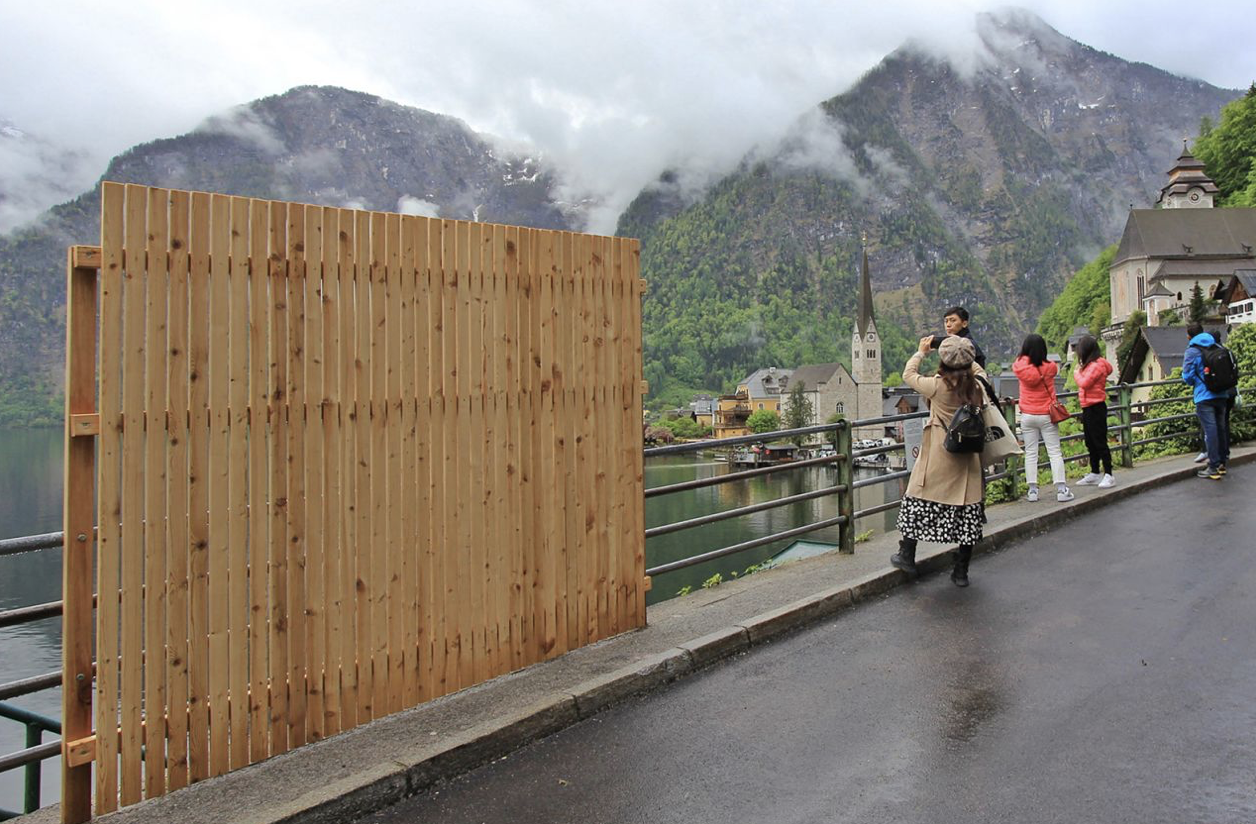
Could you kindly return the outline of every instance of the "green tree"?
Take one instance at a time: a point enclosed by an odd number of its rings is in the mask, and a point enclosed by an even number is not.
[[[1122,335],[1117,348],[1117,372],[1122,371],[1131,352],[1140,329],[1147,323],[1146,313],[1141,310],[1134,310],[1123,326]]]
[[[1077,326],[1088,326],[1093,334],[1098,334],[1110,321],[1110,298],[1109,271],[1117,249],[1115,244],[1108,247],[1073,276],[1052,304],[1040,316],[1037,331],[1047,340],[1049,348],[1055,351],[1063,351],[1068,338]]]
[[[1207,303],[1204,298],[1202,289],[1197,280],[1192,289],[1188,312],[1188,321],[1192,323],[1203,323],[1207,314]]]
[[[1201,123],[1201,132],[1194,145],[1195,155],[1205,163],[1207,173],[1216,183],[1220,191],[1218,201],[1219,205],[1231,207],[1256,207],[1256,81],[1243,97],[1230,103],[1222,109],[1220,123]]]
[[[779,430],[780,428],[780,417],[774,410],[758,410],[751,414],[747,420],[747,427],[753,432],[757,434],[762,434]]]
[[[814,411],[812,403],[805,393],[805,383],[800,381],[793,384],[789,392],[787,409],[784,418],[785,428],[790,429],[802,428],[811,425],[814,418]],[[800,435],[796,435],[791,439],[795,444],[800,446],[805,438]]]

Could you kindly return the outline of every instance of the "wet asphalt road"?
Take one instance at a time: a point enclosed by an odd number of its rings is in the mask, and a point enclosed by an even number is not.
[[[1193,480],[1146,493],[1004,551],[974,561],[967,591],[938,575],[892,593],[884,599],[695,675],[661,692],[628,703],[364,820],[371,822],[529,822],[685,822],[1082,822],[1168,824],[1256,821],[1256,464],[1234,469],[1224,482]]]

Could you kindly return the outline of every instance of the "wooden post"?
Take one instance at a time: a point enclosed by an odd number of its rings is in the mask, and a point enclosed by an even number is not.
[[[838,494],[838,504],[839,514],[847,519],[839,528],[839,552],[845,554],[854,554],[856,527],[854,516],[854,502],[855,498],[853,464],[852,427],[849,420],[843,419],[837,431],[837,439],[836,450],[839,456],[837,467],[837,483],[843,489]]]
[[[1120,384],[1118,388],[1118,401],[1119,405],[1118,418],[1120,422],[1121,442],[1121,450],[1122,454],[1121,465],[1126,468],[1133,468],[1132,435],[1132,391],[1128,385]]]
[[[96,415],[96,353],[97,273],[100,263],[100,252],[86,247],[71,247],[68,252],[67,278],[66,433],[64,495],[63,613],[62,782],[61,820],[69,824],[90,820],[92,808],[92,767],[90,762],[71,767],[66,744],[92,736],[93,701],[92,656],[94,519],[95,433],[74,432],[70,424],[75,415]]]

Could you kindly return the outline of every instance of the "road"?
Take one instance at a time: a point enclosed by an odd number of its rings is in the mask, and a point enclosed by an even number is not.
[[[875,602],[681,681],[667,690],[633,701],[363,820],[374,824],[453,823],[738,822],[1077,822],[1195,824],[1256,821],[1256,464],[1235,468],[1223,482],[1191,479],[1140,495],[972,564],[972,587],[960,591],[939,575],[899,589]]]

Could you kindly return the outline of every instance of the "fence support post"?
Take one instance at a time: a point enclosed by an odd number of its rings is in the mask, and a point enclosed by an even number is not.
[[[838,497],[838,514],[847,518],[839,529],[839,553],[854,554],[856,526],[854,518],[854,504],[855,492],[854,488],[852,428],[849,420],[842,420],[836,432],[837,439],[836,448],[839,458],[837,465],[837,482],[843,488]]]
[[[24,772],[24,812],[29,814],[40,808],[41,772],[42,760],[37,760],[26,765]],[[42,744],[42,729],[36,724],[28,723],[26,726],[25,745],[28,748],[36,747]]]
[[[1007,488],[1008,499],[1014,501],[1018,498],[1017,474],[1020,470],[1020,461],[1014,454],[1006,459],[1005,465]],[[1002,408],[1002,413],[1014,438],[1016,430],[1015,406],[1008,401]]]
[[[91,247],[69,247],[67,268],[65,469],[64,476],[63,621],[62,760],[61,820],[67,824],[89,821],[92,811],[92,762],[70,766],[69,744],[91,737],[93,718],[92,650],[95,481],[95,450],[98,428],[96,393],[97,278],[101,252]]]
[[[1132,391],[1128,385],[1121,383],[1118,387],[1119,415],[1121,438],[1121,450],[1122,454],[1121,465],[1126,468],[1133,468],[1132,440]]]

